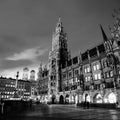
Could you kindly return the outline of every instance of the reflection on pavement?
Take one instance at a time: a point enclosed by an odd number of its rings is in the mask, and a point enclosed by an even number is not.
[[[118,115],[117,117],[118,113],[116,110],[109,110],[112,120],[118,120]]]

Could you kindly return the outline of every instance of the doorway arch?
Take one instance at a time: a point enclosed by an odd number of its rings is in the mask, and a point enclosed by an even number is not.
[[[56,96],[54,95],[53,94],[51,100],[52,98],[52,104],[56,104],[55,103]]]
[[[117,97],[115,93],[113,92],[111,92],[104,97],[104,102],[107,103],[116,103],[117,101]]]
[[[62,104],[64,104],[64,99],[63,95],[60,95],[59,99],[59,103]]]
[[[89,94],[85,94],[85,100],[86,102],[90,102],[90,95]]]
[[[102,103],[103,99],[102,101],[102,95],[99,93],[95,94],[95,96],[93,98],[93,102],[96,103]]]
[[[65,103],[69,103],[69,96],[70,95],[66,94],[65,99]]]

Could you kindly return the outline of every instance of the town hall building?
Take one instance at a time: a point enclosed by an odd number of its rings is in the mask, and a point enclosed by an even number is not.
[[[64,30],[62,22],[60,18],[59,19],[54,33],[52,37],[52,47],[50,52],[49,53],[49,59],[48,68],[43,68],[41,63],[39,70],[38,77],[38,92],[41,100],[53,103],[80,103],[84,101],[88,101],[92,103],[120,103],[120,20],[119,16],[115,14],[114,18],[115,20],[115,24],[113,29],[110,28],[111,36],[111,38],[108,38],[102,26],[100,25],[101,34],[103,38],[103,40],[101,40],[101,44],[99,44],[90,49],[88,49],[84,52],[83,53],[79,53],[79,55],[72,58],[71,59],[71,54],[68,47],[68,41],[67,34]]]

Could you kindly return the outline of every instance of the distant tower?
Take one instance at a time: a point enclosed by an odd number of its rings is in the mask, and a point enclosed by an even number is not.
[[[34,81],[35,79],[35,70],[31,70],[30,75],[30,80]]]
[[[26,66],[23,70],[23,75],[22,79],[24,80],[28,80],[28,74],[29,70]]]
[[[38,82],[40,80],[42,76],[43,68],[42,69],[43,66],[41,62],[38,70],[38,75],[37,73],[38,77]]]
[[[37,86],[38,94],[41,94],[41,82],[42,78],[43,68],[42,69],[43,66],[41,62],[38,70],[38,74],[36,75],[38,75],[37,82],[38,83]]]
[[[67,39],[67,35],[64,31],[62,23],[60,18],[59,17],[58,23],[57,23],[55,31],[52,38],[52,49],[49,53],[49,81],[48,86],[49,91],[48,92],[49,100],[52,100],[54,103],[55,98],[57,101],[58,92],[60,92],[62,87],[61,84],[62,83],[61,80],[61,66],[64,64],[66,64],[66,62],[68,59],[68,50]]]

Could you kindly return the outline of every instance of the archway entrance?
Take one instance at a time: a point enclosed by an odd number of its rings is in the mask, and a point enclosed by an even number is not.
[[[75,103],[75,96],[73,94],[71,97],[71,103]]]
[[[60,95],[59,99],[59,103],[62,104],[64,104],[64,99],[63,95]]]
[[[79,101],[78,95],[75,95],[75,103],[76,105]]]
[[[65,103],[69,103],[69,95],[67,94],[65,98]]]
[[[116,103],[117,101],[117,97],[115,93],[112,92],[110,93],[106,96],[104,98],[104,102],[107,103]]]
[[[52,98],[52,104],[56,103],[55,102],[56,96],[54,95],[53,94],[51,100]]]
[[[87,93],[85,96],[85,100],[86,102],[90,102],[90,97]]]
[[[101,94],[97,93],[93,98],[93,102],[96,103],[102,103],[102,98]]]
[[[108,95],[108,99],[109,103],[116,103],[117,102],[117,98],[115,94],[116,93],[111,92],[113,93],[111,93]]]

